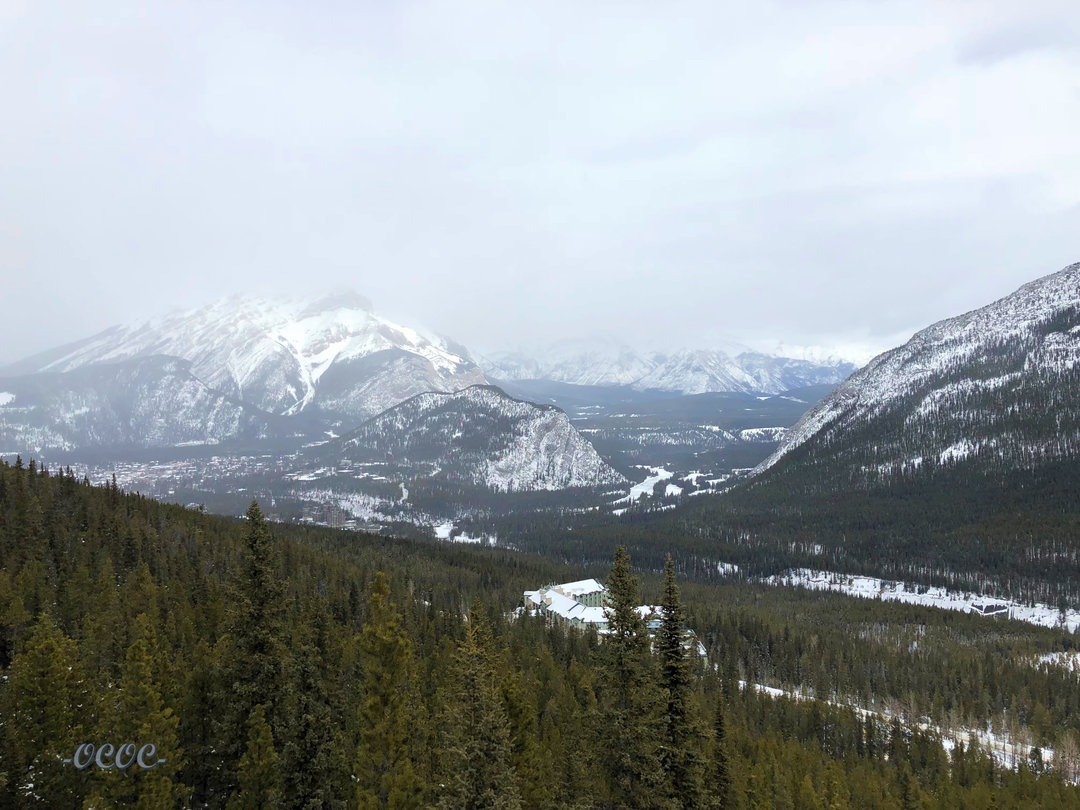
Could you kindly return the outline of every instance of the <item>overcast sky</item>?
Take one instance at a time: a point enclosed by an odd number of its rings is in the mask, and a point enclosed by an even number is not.
[[[451,335],[479,350],[602,331],[634,343],[701,344],[721,334],[748,341],[888,347],[928,323],[976,307],[1080,258],[1080,15],[1074,2],[875,2],[451,2],[53,3],[1,0],[0,28],[0,363],[139,317],[196,305],[236,291],[302,296],[346,286],[368,295],[381,313]]]

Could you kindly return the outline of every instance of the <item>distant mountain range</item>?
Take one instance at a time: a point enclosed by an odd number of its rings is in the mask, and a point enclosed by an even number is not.
[[[825,364],[746,353],[733,358],[720,351],[683,352],[666,357],[642,354],[607,344],[563,344],[541,360],[510,359],[486,364],[490,376],[475,362],[467,349],[445,338],[393,322],[375,314],[369,301],[353,293],[288,303],[237,295],[198,309],[132,325],[114,327],[85,340],[53,349],[0,369],[0,452],[168,447],[319,435],[325,430],[343,432],[418,395],[430,392],[455,393],[502,376],[511,381],[539,374],[589,385],[617,384],[635,390],[676,392],[735,391],[775,392],[825,382],[835,384],[852,369],[844,363]]]
[[[673,352],[639,352],[615,341],[562,341],[534,354],[515,353],[495,353],[478,359],[487,377],[497,381],[543,380],[579,385],[627,386],[638,391],[663,391],[691,395],[716,392],[778,394],[794,389],[825,384],[836,385],[857,369],[853,364],[836,358],[814,361],[767,354],[736,345],[715,349],[684,350]]]
[[[71,369],[67,373],[43,372],[0,379],[0,453],[28,455],[46,449],[68,451],[78,448],[131,448],[213,444],[236,439],[262,439],[287,432],[289,426],[282,419],[209,387],[192,372],[190,361],[162,355],[152,355]]]

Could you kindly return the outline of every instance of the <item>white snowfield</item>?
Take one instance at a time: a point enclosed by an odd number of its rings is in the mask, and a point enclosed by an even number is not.
[[[980,357],[994,355],[994,346],[1014,337],[1032,342],[1034,348],[1028,354],[1023,374],[1027,376],[1046,370],[1066,370],[1080,364],[1080,327],[1074,326],[1063,332],[1052,332],[1040,338],[1035,329],[1050,318],[1080,306],[1080,263],[1025,285],[1012,294],[978,310],[937,323],[915,334],[906,344],[878,356],[852,376],[802,418],[788,433],[778,449],[755,469],[755,475],[771,467],[785,455],[827,428],[870,419],[929,381]],[[928,391],[913,416],[931,414],[956,393],[988,390],[1010,383],[1016,372],[988,379],[968,378]],[[957,460],[976,449],[962,443],[942,449],[941,461]]]
[[[639,468],[647,470],[649,474],[643,481],[633,485],[630,489],[628,496],[620,499],[614,503],[623,503],[625,502],[634,503],[640,498],[642,494],[651,495],[656,484],[672,478],[674,474],[674,471],[669,471],[662,467],[639,466]]]
[[[497,537],[492,535],[487,535],[480,537],[469,536],[463,532],[452,536],[454,529],[453,521],[446,521],[432,527],[436,538],[440,540],[466,544],[485,544],[494,547],[497,543]]]
[[[15,395],[11,393],[7,392],[0,392],[0,407],[7,406],[15,400]]]
[[[1070,609],[1063,613],[1057,608],[1043,604],[1027,605],[1004,599],[967,592],[950,591],[941,587],[921,586],[903,582],[810,569],[794,569],[765,579],[766,584],[797,587],[841,593],[849,596],[907,603],[988,616],[1008,618],[1050,628],[1060,627],[1075,633],[1080,626],[1080,611]]]

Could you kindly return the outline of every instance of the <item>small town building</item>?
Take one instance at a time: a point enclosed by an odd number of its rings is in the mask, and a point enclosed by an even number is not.
[[[528,612],[545,616],[549,621],[581,629],[593,626],[601,636],[608,632],[609,597],[607,588],[595,579],[588,579],[574,582],[548,585],[536,590],[524,591],[524,607]],[[643,605],[635,608],[643,620],[650,637],[654,636],[662,625],[662,607],[655,605]],[[684,648],[695,651],[701,658],[706,656],[705,648],[689,628],[684,633]]]

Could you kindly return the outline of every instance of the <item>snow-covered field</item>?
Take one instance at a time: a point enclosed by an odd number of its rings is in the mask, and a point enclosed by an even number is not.
[[[1030,762],[1030,753],[1033,746],[1029,740],[1014,740],[991,729],[975,729],[963,727],[948,729],[921,720],[915,723],[902,719],[908,727],[935,734],[940,740],[946,751],[951,752],[959,741],[969,748],[973,741],[998,764],[1011,769],[1018,767],[1021,761]],[[872,717],[886,723],[891,723],[894,713],[887,709],[879,711],[862,708],[853,702],[826,700],[822,702],[835,707],[850,708],[861,717]],[[794,700],[816,700],[814,695],[801,691],[792,691],[760,684],[749,684],[758,693],[767,694],[775,699],[783,697]],[[1049,767],[1054,761],[1054,750],[1048,747],[1041,747],[1043,763]],[[739,680],[740,689],[747,688],[748,682]]]
[[[1072,650],[1074,651],[1049,653],[1038,657],[1035,661],[1036,666],[1059,667],[1071,672],[1076,673],[1080,672],[1080,651]]]
[[[652,467],[638,464],[639,469],[645,469],[649,473],[644,480],[632,486],[628,495],[616,500],[612,505],[618,507],[623,504],[633,505],[642,495],[651,496],[655,485],[662,481],[666,481],[672,478],[675,473],[662,467]],[[666,496],[676,496],[681,495],[683,489],[673,484],[668,484],[665,491]],[[624,514],[629,507],[623,506],[612,510],[612,514],[618,516]]]
[[[1008,600],[967,592],[950,591],[941,587],[920,586],[909,583],[809,569],[794,569],[765,579],[766,583],[842,593],[850,596],[908,603],[989,616],[1004,617],[1046,627],[1063,627],[1074,633],[1080,626],[1080,611],[1074,610],[1061,611],[1057,608],[1043,604],[1027,605]]]
[[[629,494],[626,499],[632,503],[637,501],[642,494],[651,495],[656,484],[669,479],[673,477],[674,473],[662,467],[642,467],[648,470],[650,474],[641,482],[632,486]]]
[[[481,537],[474,537],[461,533],[455,536],[451,536],[454,529],[453,522],[447,521],[433,527],[436,538],[440,540],[469,544],[486,544],[491,546],[495,546],[497,542],[497,537],[488,535]]]
[[[15,395],[11,393],[7,392],[0,392],[0,408],[7,405],[14,401]]]

